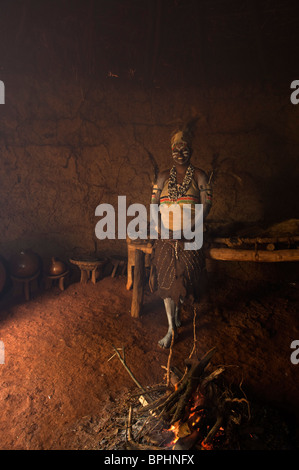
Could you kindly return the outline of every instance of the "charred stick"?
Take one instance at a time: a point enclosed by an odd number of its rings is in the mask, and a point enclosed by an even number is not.
[[[177,390],[176,390],[169,396],[158,406],[158,410],[161,410],[163,407],[165,411],[169,410],[177,400],[177,399],[181,393],[182,393],[185,388],[186,384],[184,383],[183,382]]]
[[[222,416],[218,416],[216,422],[212,428],[209,432],[207,436],[204,440],[203,443],[206,444],[212,441],[213,438],[221,426],[223,422],[223,420]]]
[[[171,420],[171,424],[175,423],[175,422],[180,420],[183,416],[185,412],[185,409],[187,405],[194,390],[194,385],[191,380],[190,380],[183,395],[180,398],[180,399],[177,404],[175,412]]]
[[[204,370],[210,361],[212,357],[215,352],[215,348],[213,348],[198,362],[192,364],[189,370],[181,384],[178,390],[179,390],[180,398],[174,406],[170,407],[166,407],[163,414],[169,419],[172,415],[171,422],[172,424],[177,421],[181,419],[184,412],[186,406],[190,398],[198,385]]]
[[[188,395],[189,397],[191,387],[192,390],[196,387],[206,366],[207,366],[215,352],[215,348],[213,348],[198,362],[192,364],[189,370],[180,384],[176,390],[170,395],[166,397],[165,401],[160,404],[154,408],[156,411],[164,409],[161,414],[167,415],[172,408],[174,403],[181,394],[185,395],[187,387],[188,389]]]

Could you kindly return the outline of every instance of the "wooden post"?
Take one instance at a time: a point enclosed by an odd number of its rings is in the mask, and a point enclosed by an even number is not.
[[[140,316],[140,312],[142,307],[144,290],[144,269],[145,271],[144,260],[145,256],[142,250],[136,249],[135,252],[135,261],[134,274],[133,291],[131,309],[131,316],[137,318]]]
[[[135,250],[130,240],[128,241],[127,239],[128,253],[127,272],[127,280],[126,289],[129,290],[130,290],[133,284],[132,271],[135,258]]]

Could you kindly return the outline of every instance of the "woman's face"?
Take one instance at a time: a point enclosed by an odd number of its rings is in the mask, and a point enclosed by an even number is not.
[[[191,156],[191,150],[186,143],[176,143],[172,148],[172,156],[175,163],[179,165],[184,165],[188,163],[189,163]]]

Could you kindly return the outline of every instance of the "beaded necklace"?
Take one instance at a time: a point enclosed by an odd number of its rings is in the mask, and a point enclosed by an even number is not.
[[[168,194],[170,199],[174,201],[183,196],[186,194],[189,188],[192,179],[194,174],[194,168],[192,164],[189,164],[189,165],[186,171],[182,185],[178,185],[177,182],[177,173],[176,168],[174,165],[170,171],[170,175],[168,185]]]

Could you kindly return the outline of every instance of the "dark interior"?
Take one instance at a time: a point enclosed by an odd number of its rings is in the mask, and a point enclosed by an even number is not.
[[[5,84],[5,104],[0,104],[0,253],[1,257],[0,338],[5,348],[5,363],[0,365],[0,450],[110,449],[112,438],[106,427],[122,399],[135,385],[113,353],[113,346],[126,349],[128,364],[144,387],[163,382],[169,351],[160,349],[156,343],[168,326],[162,300],[150,292],[146,279],[141,317],[131,317],[132,290],[126,290],[127,243],[125,239],[100,240],[95,236],[96,206],[107,202],[117,209],[118,196],[126,196],[127,206],[137,202],[149,207],[152,186],[158,172],[171,167],[170,134],[192,116],[198,116],[193,142],[192,163],[212,176],[213,205],[206,222],[206,241],[218,237],[288,237],[288,245],[278,248],[298,250],[299,223],[298,202],[299,105],[291,103],[291,83],[299,78],[298,2],[290,0],[98,0],[0,0],[0,80]],[[292,342],[299,339],[298,295],[298,260],[293,261],[269,262],[207,260],[208,286],[197,315],[197,350],[199,357],[215,346],[217,350],[212,363],[236,365],[249,401],[263,405],[275,425],[252,443],[251,450],[298,448],[298,365],[291,362]],[[33,250],[41,262],[40,276],[30,284],[30,298],[26,300],[20,284],[14,286],[12,258],[22,250]],[[181,370],[193,344],[193,309],[185,307],[180,337],[173,349],[172,363]],[[69,259],[88,256],[107,260],[96,282],[80,283],[80,271]],[[44,274],[53,256],[62,260],[70,271],[63,290],[55,282],[45,289]],[[124,267],[112,277],[114,259],[124,260]],[[284,441],[280,430],[289,429]]]

